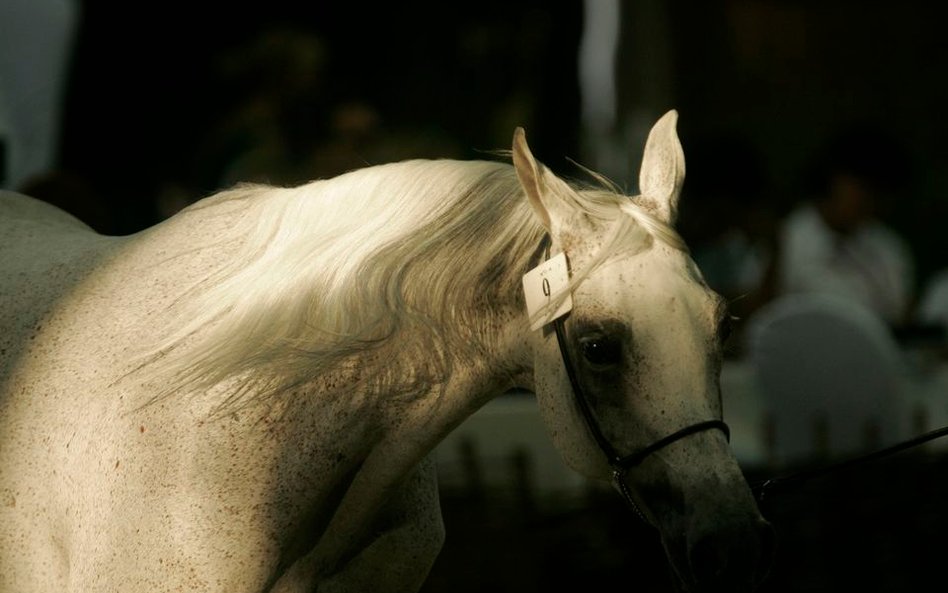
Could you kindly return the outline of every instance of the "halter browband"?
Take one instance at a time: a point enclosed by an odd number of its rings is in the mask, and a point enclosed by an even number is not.
[[[613,472],[613,484],[638,516],[647,521],[644,513],[640,510],[623,478],[627,470],[640,464],[650,455],[679,440],[693,434],[707,430],[720,429],[729,441],[730,435],[729,426],[722,420],[708,420],[689,425],[662,438],[634,453],[623,456],[619,454],[603,433],[593,413],[576,371],[576,367],[573,363],[566,335],[565,316],[556,319],[552,322],[563,362],[577,403],[588,429],[599,447],[604,453]],[[545,234],[542,245],[544,261],[549,259],[552,240]]]

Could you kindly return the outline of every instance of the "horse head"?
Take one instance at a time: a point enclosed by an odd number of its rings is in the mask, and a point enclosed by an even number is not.
[[[773,531],[760,514],[752,494],[727,441],[727,426],[723,423],[719,376],[729,317],[725,302],[708,287],[673,227],[684,176],[684,155],[675,129],[677,114],[672,110],[655,124],[647,141],[640,173],[640,196],[627,197],[610,190],[573,188],[533,158],[521,129],[514,134],[513,161],[524,192],[548,235],[546,268],[569,268],[545,272],[543,291],[550,301],[534,315],[533,353],[534,388],[544,421],[560,454],[573,469],[592,478],[611,479],[646,520],[657,528],[672,566],[686,588],[697,591],[751,591],[765,575],[773,552]]]

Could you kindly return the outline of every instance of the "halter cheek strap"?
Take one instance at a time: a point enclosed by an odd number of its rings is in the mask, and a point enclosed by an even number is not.
[[[630,488],[624,479],[625,473],[630,469],[640,464],[650,455],[681,439],[702,431],[717,429],[722,431],[729,441],[730,429],[723,420],[716,419],[699,422],[682,428],[656,441],[634,453],[623,456],[615,449],[603,433],[594,415],[571,357],[564,316],[553,321],[558,346],[575,399],[584,419],[585,424],[599,447],[605,455],[609,464],[613,471],[613,483],[615,487],[638,516],[648,523],[645,515],[635,501]],[[551,241],[548,235],[544,237],[544,259],[548,260],[550,255]]]

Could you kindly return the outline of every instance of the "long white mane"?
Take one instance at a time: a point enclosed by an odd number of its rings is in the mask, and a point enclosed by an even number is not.
[[[444,384],[450,373],[450,352],[472,355],[491,325],[492,305],[519,298],[522,275],[535,263],[545,231],[534,215],[511,166],[491,161],[408,161],[369,168],[294,188],[240,186],[192,206],[192,210],[224,202],[242,203],[246,211],[232,235],[243,242],[235,258],[191,288],[173,307],[179,321],[149,354],[139,371],[161,380],[158,397],[180,392],[198,392],[227,381],[234,383],[222,405],[230,407],[268,396],[301,392],[306,384],[319,380],[323,390],[345,392],[360,388],[380,390],[394,396],[415,394]],[[565,198],[593,218],[623,220],[622,229],[635,227],[674,245],[683,246],[673,230],[610,188],[570,192]]]

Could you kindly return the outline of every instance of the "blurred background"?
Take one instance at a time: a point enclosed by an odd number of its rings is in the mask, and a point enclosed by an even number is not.
[[[131,234],[169,217],[186,205],[241,180],[292,185],[402,158],[493,158],[487,152],[509,147],[514,126],[525,126],[535,155],[564,177],[583,177],[570,159],[601,172],[634,194],[644,138],[657,117],[675,107],[688,168],[678,225],[709,284],[729,299],[737,321],[721,379],[734,450],[751,481],[879,446],[948,423],[948,234],[947,49],[938,3],[853,0],[599,0],[359,3],[333,2],[198,5],[178,0],[144,3],[61,0],[5,0],[0,6],[0,186],[54,202],[105,234]],[[621,508],[614,494],[570,474],[552,451],[529,396],[508,393],[462,426],[439,450],[448,541],[426,590],[540,591],[554,584],[590,589],[619,578],[646,591],[673,590],[657,536]],[[781,549],[768,591],[830,591],[847,584],[868,591],[907,590],[937,574],[945,493],[942,447],[933,444],[890,462],[806,485],[767,507],[781,534]]]

